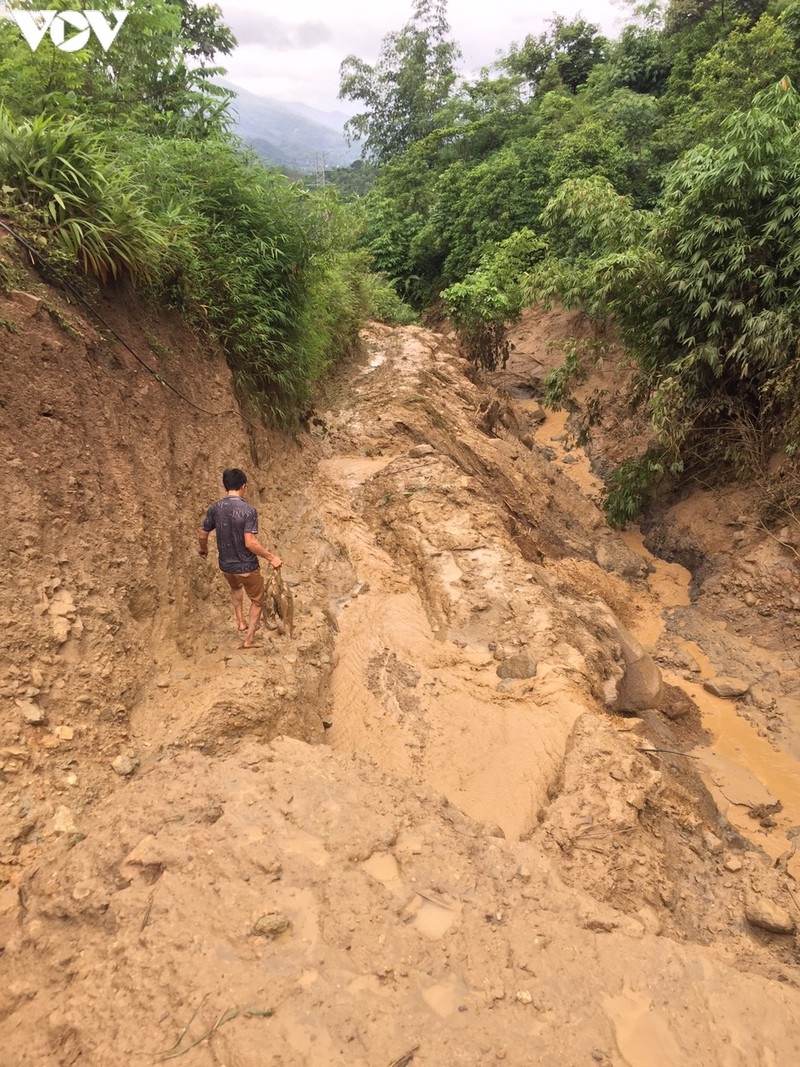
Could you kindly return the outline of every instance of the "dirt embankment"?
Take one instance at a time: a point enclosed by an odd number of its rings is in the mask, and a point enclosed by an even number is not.
[[[343,371],[308,434],[290,441],[248,426],[238,415],[221,355],[168,318],[146,319],[131,301],[105,306],[105,314],[156,370],[210,416],[180,400],[56,295],[26,280],[25,289],[2,299],[1,316],[11,324],[3,359],[3,451],[10,473],[0,610],[5,617],[2,767],[5,889],[0,892],[0,1041],[10,1064],[149,1062],[179,1056],[198,1064],[282,1065],[605,1064],[794,1062],[800,1049],[800,993],[793,931],[798,913],[791,877],[722,818],[695,766],[693,745],[706,738],[699,711],[677,688],[635,673],[651,660],[631,634],[649,632],[662,611],[641,557],[605,527],[598,511],[535,434],[542,415],[476,380],[446,339],[415,328],[370,330],[360,361]],[[266,634],[264,650],[240,652],[227,599],[215,570],[196,556],[196,526],[227,465],[245,467],[262,520],[262,539],[283,556],[296,601],[296,639]],[[642,717],[622,717],[613,710],[635,689]]]

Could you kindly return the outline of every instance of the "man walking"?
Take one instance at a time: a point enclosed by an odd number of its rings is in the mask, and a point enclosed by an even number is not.
[[[282,560],[262,547],[258,540],[258,516],[255,508],[243,500],[247,485],[246,475],[239,469],[233,468],[223,471],[222,481],[227,494],[209,507],[199,535],[199,554],[205,558],[208,554],[208,538],[211,530],[215,529],[220,569],[229,586],[238,629],[244,636],[242,648],[259,648],[254,639],[265,596],[265,583],[260,571],[258,557],[265,558],[276,570],[282,566]],[[246,624],[244,618],[244,596],[246,592],[250,602],[249,620]]]

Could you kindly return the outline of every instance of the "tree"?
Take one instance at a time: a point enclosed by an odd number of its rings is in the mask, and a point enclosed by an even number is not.
[[[346,131],[351,140],[363,141],[364,155],[385,163],[412,143],[426,137],[435,127],[437,114],[447,100],[456,79],[455,64],[460,55],[457,45],[449,39],[450,28],[446,20],[446,0],[415,0],[412,18],[400,31],[390,33],[383,40],[378,61],[373,67],[354,55],[347,56],[341,65],[339,98],[362,101],[366,110],[348,121]]]
[[[524,80],[534,92],[541,92],[561,84],[574,91],[586,82],[593,67],[605,59],[607,50],[607,42],[598,32],[598,26],[580,18],[568,23],[561,15],[556,15],[549,21],[550,31],[537,36],[529,35],[521,45],[513,45],[508,54],[499,62],[502,68]]]
[[[556,255],[537,275],[538,296],[546,293],[600,315],[610,314],[640,369],[640,385],[662,453],[651,467],[716,467],[717,473],[759,469],[772,449],[783,443],[791,451],[800,449],[800,247],[800,98],[785,78],[779,84],[756,95],[751,107],[728,116],[719,146],[700,145],[683,155],[668,172],[662,209],[657,215],[635,211],[601,178],[565,182],[545,213]]]
[[[83,113],[97,124],[139,123],[149,129],[200,137],[223,128],[227,121],[226,105],[232,94],[209,80],[223,70],[215,65],[217,54],[228,55],[236,43],[216,4],[201,5],[189,0],[128,0],[128,17],[111,49],[105,53],[93,36],[78,52],[61,52],[46,36],[34,54],[12,22],[0,22],[0,79],[4,102],[15,114],[30,117],[43,113],[59,116]],[[119,6],[117,0],[93,0],[91,7],[108,15]],[[37,0],[17,0],[13,7],[24,9],[40,7]]]

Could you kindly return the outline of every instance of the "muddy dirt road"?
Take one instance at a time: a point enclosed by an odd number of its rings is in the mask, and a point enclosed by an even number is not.
[[[1,444],[24,492],[34,430],[40,435],[31,508],[4,536],[37,611],[7,633],[3,755],[4,887],[0,892],[0,1041],[10,1064],[190,1063],[265,1066],[617,1065],[790,1063],[800,1055],[800,992],[796,930],[800,912],[792,847],[797,798],[790,706],[761,738],[768,681],[789,676],[791,650],[773,649],[769,663],[738,636],[736,673],[765,705],[715,697],[701,686],[721,677],[729,638],[689,601],[689,576],[604,526],[581,455],[565,441],[565,426],[516,388],[533,367],[513,366],[511,397],[471,373],[447,339],[420,329],[371,328],[360,360],[341,373],[303,438],[290,442],[228,419],[219,435],[199,413],[173,412],[155,381],[105,355],[86,324],[75,319],[82,341],[62,337],[25,293],[5,301],[21,324],[4,375],[39,358],[51,376],[25,394]],[[195,526],[214,487],[214,470],[234,463],[249,469],[266,542],[281,552],[296,604],[296,639],[268,631],[263,650],[240,651],[219,577],[193,554]],[[116,436],[103,442],[77,393],[101,386],[119,406]],[[204,387],[195,373],[193,399],[223,413],[232,404],[224,369],[208,355]],[[157,326],[175,352],[172,370],[199,366],[176,323]],[[133,523],[123,545],[110,532],[120,511]],[[105,470],[112,487],[99,499],[91,468]],[[728,720],[752,732],[754,741],[729,740]],[[59,523],[68,498],[87,521]],[[776,765],[748,760],[764,742]],[[10,619],[16,593],[8,583],[3,606]],[[744,815],[762,802],[764,825]]]

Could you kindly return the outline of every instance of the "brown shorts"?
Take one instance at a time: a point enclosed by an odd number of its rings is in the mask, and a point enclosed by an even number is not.
[[[246,574],[237,574],[226,572],[221,572],[233,591],[242,587],[250,600],[259,606],[263,605],[265,594],[265,584],[260,569]]]

